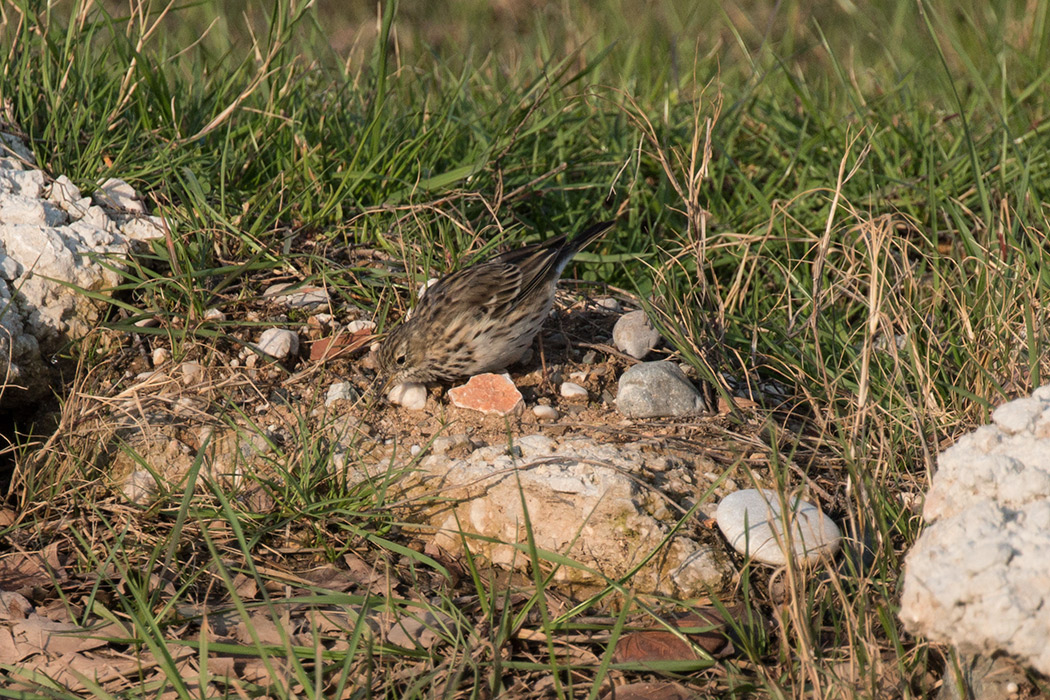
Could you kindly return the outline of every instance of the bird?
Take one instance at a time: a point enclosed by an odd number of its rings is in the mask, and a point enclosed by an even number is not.
[[[376,356],[380,392],[399,384],[445,382],[505,368],[519,360],[531,345],[553,305],[557,283],[566,266],[576,253],[613,227],[614,221],[605,221],[591,226],[573,236],[560,235],[543,242],[508,251],[445,276],[428,288],[406,320],[394,328],[381,343]]]

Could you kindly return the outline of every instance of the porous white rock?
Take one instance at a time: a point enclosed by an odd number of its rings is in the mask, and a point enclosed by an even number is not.
[[[111,215],[85,198],[71,181],[62,176],[49,184],[46,174],[34,167],[32,152],[10,134],[0,134],[0,317],[0,375],[7,379],[0,401],[5,409],[35,401],[50,390],[51,365],[45,359],[68,342],[83,336],[98,324],[104,304],[80,292],[107,293],[121,282],[120,258],[127,255],[134,241],[162,235],[161,220],[151,217],[129,218],[122,215]]]
[[[922,515],[929,525],[907,555],[900,615],[907,628],[934,641],[952,643],[965,655],[993,655],[1003,652],[1042,673],[1050,674],[1050,647],[1046,644],[1050,617],[1050,501],[1050,387],[1041,387],[1030,397],[1006,403],[993,412],[993,422],[964,436],[940,455]]]
[[[504,567],[527,568],[533,562],[519,547],[530,540],[541,551],[552,551],[580,562],[583,566],[557,566],[553,576],[557,582],[602,586],[631,572],[631,589],[683,597],[697,596],[722,587],[730,571],[722,552],[681,534],[674,534],[657,556],[641,564],[666,538],[677,521],[658,492],[633,477],[651,457],[638,446],[601,444],[585,438],[558,442],[545,435],[528,435],[513,439],[513,450],[507,443],[478,448],[462,459],[430,454],[413,467],[413,477],[425,494],[439,486],[443,499],[427,517],[436,545],[456,556],[467,542],[474,553]]]
[[[109,178],[100,185],[97,197],[103,204],[113,209],[142,214],[146,213],[146,209],[134,188],[126,182],[117,178]]]
[[[794,497],[785,497],[783,504],[776,491],[765,489],[744,489],[729,494],[720,502],[716,511],[716,521],[720,530],[734,549],[743,555],[768,564],[783,565],[789,561],[789,557],[802,561],[812,561],[834,554],[840,543],[840,531],[833,521],[815,505]],[[782,507],[787,504],[787,513]]]

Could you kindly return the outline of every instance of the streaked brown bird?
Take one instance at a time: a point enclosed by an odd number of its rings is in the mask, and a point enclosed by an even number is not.
[[[410,382],[448,381],[504,368],[521,358],[539,331],[553,304],[557,283],[565,267],[577,252],[614,226],[612,221],[593,225],[571,238],[561,235],[544,242],[509,251],[443,277],[426,291],[408,319],[395,328],[381,344],[377,357],[382,388]]]

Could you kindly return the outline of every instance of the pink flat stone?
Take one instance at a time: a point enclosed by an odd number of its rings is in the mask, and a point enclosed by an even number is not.
[[[523,397],[514,384],[506,375],[487,373],[474,376],[465,384],[452,388],[448,392],[453,404],[457,407],[479,411],[488,414],[506,415],[515,411],[521,405]]]

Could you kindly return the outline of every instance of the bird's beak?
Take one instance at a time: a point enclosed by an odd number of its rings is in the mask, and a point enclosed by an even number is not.
[[[394,376],[392,373],[387,375],[377,375],[372,385],[372,389],[373,395],[377,398],[385,398],[387,393],[393,384]]]

